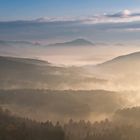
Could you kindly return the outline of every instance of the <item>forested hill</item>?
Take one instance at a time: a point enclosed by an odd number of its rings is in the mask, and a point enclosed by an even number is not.
[[[11,114],[9,110],[4,110],[0,108],[0,140],[64,140],[64,133],[61,127],[57,121],[56,125],[53,125],[52,122],[48,121],[44,123],[40,123],[35,121],[33,121],[29,119],[16,117],[12,115]]]
[[[103,121],[91,123],[90,121],[86,121],[82,120],[78,122],[71,120],[67,123],[62,126],[58,122],[54,125],[52,122],[48,121],[44,123],[33,121],[29,119],[24,118],[20,118],[12,115],[11,114],[9,110],[6,110],[0,109],[0,140],[139,140],[140,136],[139,132],[140,128],[133,125],[117,123],[110,121],[107,119],[103,120]]]

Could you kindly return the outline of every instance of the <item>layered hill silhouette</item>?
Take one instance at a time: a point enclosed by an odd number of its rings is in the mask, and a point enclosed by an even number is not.
[[[75,39],[77,40],[73,40],[68,42],[61,43],[51,44],[47,46],[62,46],[60,47],[69,46],[93,46],[95,45],[91,42],[85,39]]]
[[[0,40],[0,47],[5,46],[3,47],[10,46],[18,47],[16,46],[21,47],[27,47],[32,46],[32,47],[37,45],[41,45],[38,43],[34,43],[27,41],[10,41],[4,40]]]
[[[1,82],[0,87],[1,89],[10,88],[35,88],[56,89],[71,88],[75,88],[80,87],[81,84],[88,84],[91,82],[105,82],[104,80],[86,76],[86,74],[84,70],[80,67],[70,67],[56,66],[48,62],[34,59],[24,58],[5,57],[1,56],[0,59],[0,84]]]
[[[50,44],[46,46],[53,46],[51,47],[55,46],[53,47],[58,46],[60,47],[63,46],[61,47],[66,46],[94,46],[95,44],[90,41],[89,41],[85,39],[79,38],[80,39],[76,39],[71,41],[60,43]],[[0,40],[0,46],[10,46],[21,47],[25,46],[30,47],[35,47],[36,45],[38,46],[43,46],[41,47],[45,46],[40,44],[41,43],[35,42],[35,43],[27,41],[10,41]]]
[[[53,66],[50,63],[43,61],[33,59],[23,58],[4,57],[0,57],[0,67],[1,67],[0,71],[0,75],[1,85],[0,83],[1,88],[4,87],[9,87],[13,88],[16,86],[20,88],[29,88],[38,87],[43,84],[46,88],[53,84],[57,83],[57,77],[66,71],[66,69],[64,68]],[[61,76],[61,80],[63,79]],[[59,79],[60,81],[60,78]]]
[[[15,88],[13,89],[20,88],[35,88],[56,89],[80,89],[81,87],[85,87],[85,89],[87,85],[94,84],[101,84],[105,83],[108,79],[105,80],[97,77],[95,72],[93,75],[92,75],[85,71],[85,68],[81,67],[73,67],[57,66],[50,63],[49,62],[35,59],[23,58],[5,57],[1,56],[0,59],[0,88],[3,89],[10,88],[8,89]],[[105,74],[112,74],[116,77],[116,74],[120,74],[124,76],[125,81],[128,77],[129,79],[129,83],[132,83],[132,78],[138,81],[139,81],[140,61],[140,52],[136,52],[131,54],[120,56],[104,63],[100,64],[95,67],[94,68],[98,71],[99,75],[100,73]]]

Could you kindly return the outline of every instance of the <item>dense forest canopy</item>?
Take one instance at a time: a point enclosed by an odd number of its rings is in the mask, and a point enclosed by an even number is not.
[[[136,126],[132,124],[124,124],[124,123],[120,121],[119,123],[115,121],[111,121],[107,119],[97,122],[92,123],[88,121],[81,120],[77,122],[72,120],[72,119],[68,122],[64,124],[63,125],[58,122],[55,124],[50,121],[49,120],[48,122],[46,117],[46,122],[39,122],[26,118],[22,118],[12,115],[12,114],[9,110],[0,108],[0,139],[5,140],[57,140],[107,140],[129,140],[139,140],[140,135],[139,133],[140,129],[140,125]],[[139,108],[133,108],[132,111],[136,113],[138,109]],[[127,111],[132,109],[125,109],[127,110],[122,110],[120,111],[126,113]]]

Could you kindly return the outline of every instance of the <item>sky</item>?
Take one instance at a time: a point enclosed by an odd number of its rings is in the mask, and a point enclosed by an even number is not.
[[[131,42],[139,42],[140,30],[140,0],[0,0],[0,40],[33,41],[35,42],[38,41],[42,43],[44,42],[48,44],[51,43],[63,42],[73,40],[79,38],[83,38],[89,40],[93,42],[105,42],[109,43],[112,42],[121,43],[130,41]]]
[[[42,17],[47,16],[47,17],[68,16],[89,16],[101,13],[108,12],[106,13],[120,11],[127,9],[134,11],[139,10],[140,0],[0,0],[0,21],[7,20],[13,20],[26,19],[30,19]]]

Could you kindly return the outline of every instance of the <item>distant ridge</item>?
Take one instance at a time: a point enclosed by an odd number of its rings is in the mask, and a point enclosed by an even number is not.
[[[111,60],[105,62],[99,65],[109,65],[117,63],[119,64],[120,63],[125,63],[129,61],[128,65],[129,63],[130,65],[130,61],[131,62],[137,63],[136,62],[140,63],[140,52],[135,52],[130,54],[124,55],[122,55],[115,58]]]
[[[13,62],[11,63],[20,64],[18,63],[22,64],[37,65],[49,65],[51,64],[47,61],[40,60],[36,59],[28,58],[20,58],[16,57],[4,56],[0,56],[0,64],[4,63],[3,64],[5,63],[6,64]]]
[[[109,71],[120,73],[118,72],[125,73],[133,73],[133,75],[135,71],[135,73],[139,73],[140,69],[140,52],[137,52],[133,53],[125,55],[119,56],[111,60],[105,62],[98,65],[96,66],[101,69],[107,70],[107,72],[111,72]]]
[[[74,40],[67,42],[61,43],[51,44],[48,46],[91,46],[95,45],[91,42],[85,39],[78,39]]]
[[[24,41],[12,41],[4,40],[0,40],[0,45],[2,45],[7,46],[5,45],[10,46],[14,45],[13,46],[18,45],[22,46],[20,45],[25,46],[41,46],[41,44],[37,42],[33,43],[34,42]]]

